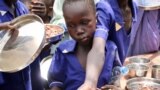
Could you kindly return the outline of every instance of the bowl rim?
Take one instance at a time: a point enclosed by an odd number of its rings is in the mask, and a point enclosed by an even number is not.
[[[147,63],[145,64],[150,63],[150,59],[149,59],[142,57],[133,57],[129,59],[129,62],[133,63]],[[141,61],[142,61],[143,62],[141,62]]]
[[[144,81],[149,81],[149,82],[154,84],[154,83],[158,85],[159,87],[160,85],[160,79],[151,78],[145,77],[137,77],[129,79],[128,79],[126,83],[126,87],[129,88],[129,86],[133,83],[135,83],[135,81],[139,82],[144,83]]]

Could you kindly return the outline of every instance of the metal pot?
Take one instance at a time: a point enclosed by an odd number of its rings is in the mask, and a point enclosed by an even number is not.
[[[152,78],[160,79],[160,65],[153,65],[152,68]]]
[[[144,64],[139,64],[134,63],[130,64],[129,63],[126,67],[130,68],[129,69],[129,71],[127,75],[129,78],[138,77],[145,77],[149,68],[148,66]]]

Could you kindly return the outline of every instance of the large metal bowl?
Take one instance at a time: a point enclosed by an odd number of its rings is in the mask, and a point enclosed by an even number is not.
[[[149,67],[148,66],[144,64],[140,64],[132,63],[133,64],[129,64],[126,66],[129,70],[128,74],[126,75],[130,78],[139,77],[145,77],[148,71]]]
[[[142,77],[144,78],[140,77],[142,78],[136,78],[130,79],[128,80],[126,85],[128,86],[126,86],[128,90],[160,90],[160,80],[158,79],[148,78]]]
[[[24,15],[16,18],[12,21],[13,25],[17,27],[18,35],[16,36],[14,41],[12,40],[6,44],[3,50],[0,54],[0,71],[3,72],[16,72],[23,69],[33,62],[35,59],[39,54],[45,43],[45,33],[44,24],[42,20],[39,16],[31,14],[27,14],[29,15]],[[8,32],[7,30],[6,32]],[[11,37],[12,39],[12,36]]]

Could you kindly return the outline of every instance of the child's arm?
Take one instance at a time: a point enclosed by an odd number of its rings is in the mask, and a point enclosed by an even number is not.
[[[112,18],[110,12],[106,12],[108,11],[107,5],[102,2],[100,2],[97,6],[97,28],[96,30],[94,39],[92,48],[88,55],[87,61],[86,78],[84,84],[78,89],[81,90],[88,90],[88,89],[92,90],[96,90],[96,88],[99,76],[101,72],[102,68],[104,64],[105,52],[105,47],[106,41],[108,37],[108,33],[110,28],[109,29],[111,22],[112,24]],[[105,7],[107,8],[104,8]]]

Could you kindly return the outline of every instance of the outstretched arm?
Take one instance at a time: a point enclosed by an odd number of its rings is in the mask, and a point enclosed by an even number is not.
[[[107,2],[102,2],[100,1],[97,5],[97,23],[96,28],[97,26],[96,31],[94,37],[92,48],[88,55],[87,60],[86,76],[85,81],[83,84],[78,90],[96,90],[97,86],[98,79],[101,72],[102,68],[104,64],[105,52],[105,47],[106,41],[108,37],[108,33],[110,29],[111,30],[110,26],[111,26],[113,20],[112,15],[110,9],[111,8]],[[104,8],[105,7],[107,8]]]
[[[13,29],[15,27],[13,26],[12,26],[10,22],[6,22],[4,23],[0,23],[0,30],[4,30]]]
[[[105,53],[105,42],[106,42],[103,38],[97,37],[94,38],[94,39],[92,48],[88,55],[87,61],[86,78],[85,83],[89,84],[91,86],[96,88],[98,80],[98,78],[100,74],[104,63]]]

